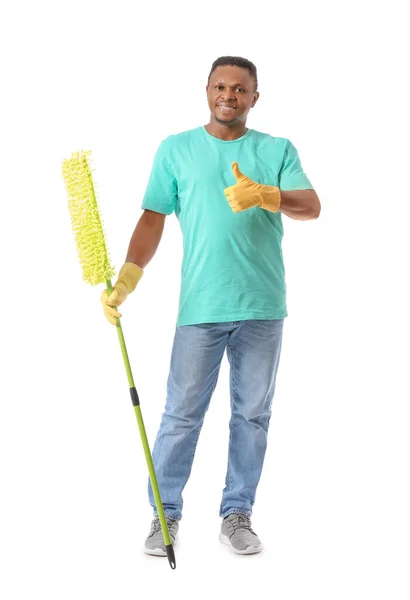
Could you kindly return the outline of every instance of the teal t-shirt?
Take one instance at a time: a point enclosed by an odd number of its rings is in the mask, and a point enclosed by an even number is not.
[[[141,208],[169,215],[174,212],[180,224],[183,237],[183,254],[177,326],[253,319],[280,319],[287,316],[285,272],[282,251],[283,226],[281,212],[272,213],[257,206],[238,213],[233,212],[224,194],[224,189],[236,183],[232,170],[232,162],[236,160],[241,171],[258,183],[276,186],[283,190],[312,189],[312,185],[303,171],[296,149],[288,139],[276,137],[250,129],[241,137],[232,141],[220,140],[212,135],[203,126],[165,138],[158,148]]]

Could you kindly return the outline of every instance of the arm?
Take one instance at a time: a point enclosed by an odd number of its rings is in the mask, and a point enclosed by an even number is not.
[[[153,257],[159,245],[163,232],[166,215],[149,210],[145,210],[140,218],[131,237],[126,258],[126,262],[131,262],[137,265],[143,270]]]
[[[279,211],[296,220],[309,220],[318,218],[321,211],[321,204],[316,192],[312,189],[302,190],[280,191],[280,199],[281,197]]]
[[[257,205],[262,209],[271,212],[275,212],[279,211],[296,220],[308,220],[317,218],[321,210],[321,205],[316,192],[312,189],[281,190],[279,187],[267,185],[259,184],[252,180],[241,172],[237,163],[234,162],[232,167],[237,183],[233,186],[225,188],[224,192],[233,211],[237,212],[251,208]]]
[[[280,202],[279,211],[296,220],[306,220],[315,219],[319,217],[321,210],[321,204],[312,184],[304,172],[301,163],[297,150],[291,142],[287,140],[282,166],[279,174]]]
[[[149,210],[145,210],[138,222],[130,241],[126,260],[118,275],[118,279],[109,295],[107,288],[102,292],[101,299],[105,315],[111,324],[116,325],[117,321],[116,319],[122,316],[116,308],[125,301],[127,297],[135,288],[143,275],[143,270],[154,255],[158,247],[162,234],[166,215]]]
[[[236,180],[236,184],[225,188],[224,192],[233,211],[237,212],[249,209],[257,205],[261,208],[270,212],[275,212],[279,211],[296,220],[309,220],[318,218],[321,211],[321,205],[319,199],[310,182],[303,171],[296,149],[289,141],[280,173],[278,186],[265,185],[257,183],[241,172],[237,162],[232,163],[233,172]]]
[[[117,319],[122,316],[116,309],[137,286],[143,275],[144,269],[156,252],[162,236],[166,214],[172,214],[175,208],[177,193],[177,183],[167,162],[167,144],[163,142],[156,153],[142,205],[144,212],[137,223],[129,244],[126,261],[120,270],[117,281],[113,287],[110,295],[104,289],[101,299],[106,317],[113,325],[117,325]]]

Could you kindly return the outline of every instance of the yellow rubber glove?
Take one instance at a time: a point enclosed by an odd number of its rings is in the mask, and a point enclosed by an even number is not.
[[[260,184],[257,183],[242,173],[239,168],[237,162],[232,162],[232,169],[237,182],[235,185],[225,188],[224,193],[234,213],[246,210],[255,206],[262,208],[271,212],[277,212],[280,206],[280,192],[279,187]]]
[[[101,300],[105,316],[112,325],[117,325],[116,317],[120,318],[122,316],[118,311],[113,308],[118,306],[124,302],[128,295],[130,293],[135,290],[136,287],[143,274],[143,270],[137,265],[131,262],[127,262],[121,267],[117,281],[113,287],[112,293],[109,296],[108,289],[104,290],[101,296]]]

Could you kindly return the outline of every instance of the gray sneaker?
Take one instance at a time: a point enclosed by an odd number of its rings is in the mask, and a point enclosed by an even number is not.
[[[240,554],[251,554],[259,552],[263,549],[263,547],[259,539],[255,533],[251,528],[251,521],[249,517],[241,514],[231,514],[222,520],[221,532],[219,538],[220,542],[229,545],[234,552]]]
[[[162,556],[167,556],[165,545],[161,528],[159,517],[153,519],[150,532],[145,542],[144,552],[151,555]],[[174,547],[179,527],[179,522],[168,517],[166,517],[169,532],[172,544]]]

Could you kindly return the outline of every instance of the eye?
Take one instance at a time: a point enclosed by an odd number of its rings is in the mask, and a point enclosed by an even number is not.
[[[220,85],[218,85],[217,84],[216,89],[220,90],[223,89],[224,86]]]
[[[246,91],[242,88],[235,88],[242,93],[243,92],[244,92]]]

